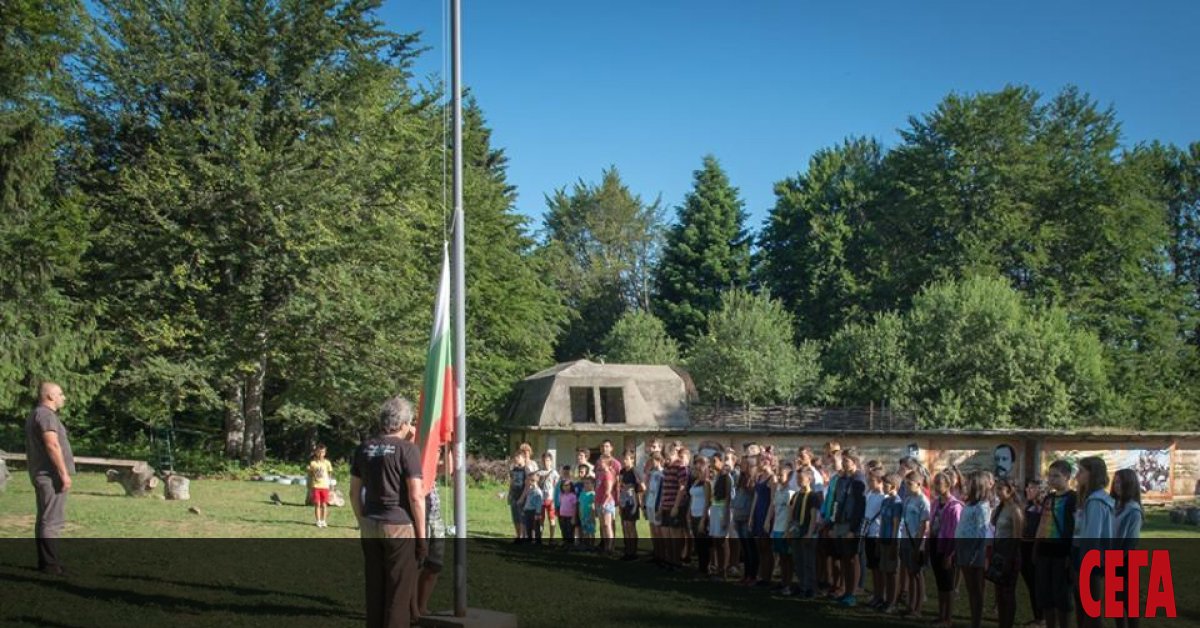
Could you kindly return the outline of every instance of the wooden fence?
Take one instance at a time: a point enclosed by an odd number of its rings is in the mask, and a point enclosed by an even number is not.
[[[781,432],[789,432],[811,430],[838,431],[907,431],[916,429],[917,423],[914,414],[887,409],[859,408],[821,408],[786,406],[741,407],[691,405],[689,410],[692,427],[712,429]]]

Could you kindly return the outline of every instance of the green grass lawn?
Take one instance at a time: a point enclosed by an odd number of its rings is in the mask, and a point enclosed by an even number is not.
[[[361,557],[349,508],[332,509],[329,529],[313,527],[311,510],[303,507],[303,487],[237,481],[193,480],[189,502],[129,498],[98,474],[79,475],[68,506],[69,524],[64,552],[73,572],[65,581],[33,571],[33,491],[19,472],[0,496],[0,625],[76,627],[145,624],[168,626],[361,626]],[[930,619],[905,622],[864,609],[839,609],[827,603],[783,598],[729,584],[695,580],[683,574],[665,574],[647,563],[625,563],[600,556],[509,544],[510,526],[500,487],[472,488],[468,499],[471,540],[466,542],[471,605],[516,613],[522,626],[571,626],[594,622],[618,626],[793,625],[798,619],[816,626],[870,627],[884,625],[926,626]],[[1199,560],[1189,557],[1193,541],[1165,540],[1171,546],[1180,618],[1143,622],[1152,626],[1200,625]],[[1198,538],[1196,527],[1173,526],[1158,512],[1148,520],[1146,539]],[[449,608],[451,584],[447,576],[435,594],[434,607]],[[1017,622],[1030,619],[1023,593]],[[956,615],[965,621],[965,592],[961,592]],[[276,491],[287,504],[272,505],[268,497]],[[986,624],[995,624],[989,601]]]

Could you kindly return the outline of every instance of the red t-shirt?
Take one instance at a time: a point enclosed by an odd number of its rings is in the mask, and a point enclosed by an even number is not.
[[[621,462],[611,457],[607,465],[602,458],[595,467],[597,504],[601,506],[610,503],[616,503],[619,492],[618,482],[622,466]]]

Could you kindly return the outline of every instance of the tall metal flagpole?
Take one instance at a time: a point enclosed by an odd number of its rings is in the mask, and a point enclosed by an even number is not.
[[[466,545],[467,526],[466,515],[466,403],[465,272],[465,225],[463,207],[462,106],[460,14],[460,0],[450,0],[453,137],[453,245],[451,259],[452,270],[453,334],[455,357],[454,371],[457,397],[454,436],[455,489],[454,494],[455,541],[454,564],[454,611],[456,617],[465,617],[467,612]]]

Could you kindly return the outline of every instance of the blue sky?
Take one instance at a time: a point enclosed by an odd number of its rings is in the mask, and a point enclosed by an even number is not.
[[[544,195],[579,179],[598,181],[601,169],[614,164],[632,189],[648,200],[659,196],[672,211],[682,200],[705,153],[716,155],[741,193],[755,231],[773,203],[773,183],[804,169],[812,152],[851,135],[873,135],[891,146],[910,115],[930,111],[946,93],[989,91],[1011,84],[1027,84],[1047,95],[1074,83],[1104,105],[1116,106],[1126,145],[1154,139],[1182,144],[1200,140],[1200,49],[1196,45],[1200,1],[929,1],[925,0],[779,1],[640,0],[607,2],[463,0],[464,80],[477,97],[494,130],[493,141],[510,156],[509,180],[518,187],[517,209],[537,220],[545,210]],[[417,65],[417,75],[436,79],[442,70],[444,0],[390,0],[382,11],[383,20],[398,31],[424,31],[429,50]]]

